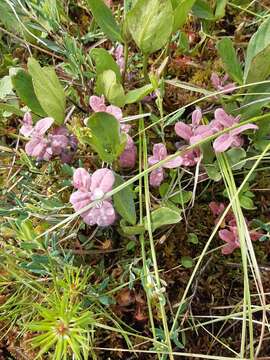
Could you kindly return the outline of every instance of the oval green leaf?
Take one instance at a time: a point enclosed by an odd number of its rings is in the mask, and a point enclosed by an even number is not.
[[[121,107],[125,105],[125,95],[123,87],[117,80],[117,77],[114,71],[110,70],[107,70],[98,76],[96,86],[96,92],[100,95],[104,95],[109,102],[113,105],[115,105]]]
[[[12,78],[12,82],[17,94],[24,104],[28,106],[34,113],[42,117],[46,116],[46,114],[42,108],[35,94],[31,76],[26,72],[23,70],[19,70]]]
[[[244,82],[247,83],[256,82],[264,80],[270,75],[270,17],[268,17],[266,21],[262,23],[257,31],[251,38],[248,45],[245,65],[244,76]]]
[[[87,0],[87,3],[96,21],[103,32],[107,35],[110,40],[114,41],[123,42],[119,25],[116,22],[111,10],[110,9],[105,3],[103,0]]]
[[[145,54],[150,54],[162,48],[168,40],[172,32],[174,20],[172,5],[170,0],[137,0],[134,6],[128,14],[127,17],[127,25],[130,33],[133,39],[141,51]]]
[[[243,80],[243,74],[241,66],[238,59],[232,42],[230,38],[226,37],[222,39],[217,43],[217,47],[218,53],[222,60],[224,67],[225,71],[228,73],[231,78],[239,84],[242,84]]]
[[[47,115],[53,118],[58,125],[62,124],[64,122],[65,114],[66,99],[64,90],[56,74],[54,69],[50,67],[41,67],[38,62],[33,58],[29,58],[28,63],[28,69],[30,74],[32,78],[33,83],[34,91],[39,102],[42,108]]]
[[[134,201],[132,187],[130,186],[126,186],[125,188],[119,191],[115,194],[113,196],[113,201],[115,208],[117,211],[122,217],[125,220],[132,225],[136,225],[136,214],[135,203]],[[120,185],[124,184],[125,181],[123,180],[121,176],[115,174],[115,179],[114,188],[116,188]]]
[[[104,49],[100,48],[96,48],[91,51],[90,55],[93,59],[95,63],[96,67],[96,71],[97,75],[101,75],[104,71],[108,70],[112,70],[116,75],[117,81],[121,82],[121,75],[119,66],[118,66],[113,57],[109,52]]]
[[[151,212],[151,223],[152,231],[154,231],[160,227],[165,225],[169,225],[178,223],[180,222],[182,218],[180,214],[180,211],[172,210],[171,208],[167,207],[161,207]],[[147,223],[147,219],[145,216],[144,221],[146,230],[147,229],[148,229]]]
[[[91,131],[91,135],[87,141],[99,155],[102,161],[105,161],[111,163],[116,160],[122,148],[122,142],[120,134],[120,125],[118,120],[113,116],[107,113],[103,112],[94,113],[88,120],[87,126]]]

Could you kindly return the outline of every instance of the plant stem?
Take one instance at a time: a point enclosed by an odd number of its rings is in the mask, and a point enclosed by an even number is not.
[[[124,68],[122,76],[122,82],[124,86],[126,75],[127,70],[128,58],[128,51],[129,49],[127,41],[124,45]]]
[[[167,347],[170,360],[175,360],[172,352],[172,348],[170,334],[168,326],[166,312],[164,304],[165,304],[165,299],[162,293],[162,288],[159,273],[154,242],[152,230],[151,225],[150,204],[149,181],[147,173],[144,177],[145,195],[145,203],[147,224],[147,228],[150,246],[151,255],[154,272],[155,280],[155,296],[157,297],[159,304],[159,308],[162,320],[164,335],[165,339],[165,343]],[[147,148],[146,135],[144,131],[143,138],[144,166],[147,166]],[[153,293],[152,297],[154,295],[154,291]]]
[[[143,61],[143,69],[144,79],[146,83],[149,83],[150,81],[148,73],[148,66],[149,54],[144,54]]]
[[[147,279],[147,263],[145,247],[145,235],[141,234],[139,238],[141,246],[141,251],[143,263],[143,280],[142,284],[145,290],[146,295],[147,299],[148,311],[153,337],[154,341],[157,341],[156,335],[156,331],[155,327],[153,314],[152,310],[151,299],[149,292],[146,287],[144,287],[145,279]],[[142,178],[140,178],[139,181],[139,202],[140,216],[139,223],[143,225],[143,195],[142,188],[143,190]],[[142,132],[140,136],[139,147],[139,171],[140,173],[143,169],[143,139]],[[140,125],[140,130],[144,130],[144,120],[140,118],[139,127]],[[158,358],[160,358],[160,355],[158,355]]]

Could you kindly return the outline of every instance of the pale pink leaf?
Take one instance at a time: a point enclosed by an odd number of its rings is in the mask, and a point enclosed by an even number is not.
[[[104,96],[99,97],[97,96],[91,96],[89,100],[90,107],[91,107],[94,112],[106,112],[106,108]]]
[[[83,168],[79,168],[77,169],[76,169],[73,175],[73,186],[77,189],[84,191],[90,191],[91,179],[91,177],[89,173]]]
[[[159,187],[162,182],[164,179],[164,171],[162,167],[159,168],[154,170],[150,173],[150,185],[154,187]]]
[[[189,141],[193,134],[193,132],[190,125],[188,125],[182,122],[177,122],[175,125],[175,131],[177,135],[185,140]]]
[[[213,145],[215,152],[220,153],[225,151],[233,144],[234,138],[232,135],[228,134],[224,134],[215,139]]]
[[[110,170],[105,168],[103,169],[99,169],[93,173],[92,177],[91,178],[91,184],[90,188],[91,192],[95,192],[93,191],[98,188],[99,189],[103,191],[105,193],[111,191],[115,180],[114,173]]]
[[[198,106],[192,113],[192,123],[193,127],[198,126],[200,123],[202,119],[202,112],[200,108]]]
[[[54,121],[54,119],[50,117],[47,117],[40,120],[36,123],[34,127],[32,136],[37,136],[44,135],[46,132],[52,125]]]

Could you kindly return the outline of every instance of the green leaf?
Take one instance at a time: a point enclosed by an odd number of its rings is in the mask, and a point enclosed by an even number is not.
[[[49,67],[41,67],[38,62],[33,58],[29,58],[28,63],[28,69],[30,74],[32,78],[34,90],[38,100],[42,108],[48,116],[52,117],[58,125],[62,124],[64,120],[65,116],[65,112],[66,100],[64,90],[53,68]]]
[[[154,231],[160,227],[165,225],[169,225],[178,223],[180,222],[182,218],[179,211],[172,210],[171,208],[167,207],[161,207],[151,212],[150,217],[151,215],[151,219],[152,231]],[[147,222],[147,217],[145,217],[144,220],[145,228],[148,229]]]
[[[178,204],[184,204],[190,201],[192,197],[192,193],[193,192],[189,191],[182,190],[180,193],[170,197],[169,198],[173,203]]]
[[[270,114],[267,118],[259,122],[258,123],[259,128],[252,136],[255,147],[259,150],[262,151],[264,150],[265,146],[269,144],[270,123]]]
[[[124,234],[129,236],[143,234],[145,232],[145,228],[144,225],[138,225],[130,226],[126,225],[126,223],[123,218],[120,222],[121,230],[122,230]]]
[[[6,96],[12,93],[13,87],[12,81],[10,76],[8,75],[0,79],[0,99],[5,99]]]
[[[109,52],[104,49],[100,48],[96,48],[91,51],[90,55],[93,59],[95,63],[96,67],[96,71],[97,75],[101,75],[104,71],[108,70],[112,70],[116,75],[117,81],[121,82],[121,75],[119,66],[118,66],[113,57]]]
[[[189,13],[191,9],[195,2],[195,0],[180,0],[179,2],[178,0],[178,4],[174,9],[174,19],[173,32],[174,32],[181,28],[185,23]]]
[[[125,220],[132,225],[136,225],[136,212],[134,200],[133,196],[133,192],[131,186],[126,186],[125,188],[113,195],[113,201],[115,208],[117,211],[122,217]],[[125,182],[120,175],[115,174],[115,179],[114,188],[116,188],[120,185],[125,183]]]
[[[164,182],[160,185],[159,190],[159,192],[161,197],[165,197],[166,193],[167,194],[169,187],[169,183]]]
[[[23,117],[24,113],[24,112],[17,107],[16,106],[4,103],[0,103],[0,110],[1,110],[14,114],[18,116]]]
[[[186,240],[190,243],[195,244],[195,245],[199,243],[198,236],[194,233],[189,233],[188,236],[188,240]]]
[[[23,35],[24,30],[21,24],[14,15],[14,13],[8,3],[4,1],[0,1],[0,21],[4,26],[5,28],[11,32],[16,34]],[[17,15],[21,15],[21,11],[20,7],[15,5],[15,10],[17,14]]]
[[[248,45],[245,65],[244,74],[244,82],[247,83],[256,82],[264,80],[270,75],[270,17],[268,17],[266,21],[262,23],[257,31],[251,38]]]
[[[103,0],[87,0],[87,3],[96,21],[101,29],[107,36],[110,40],[114,41],[123,42],[123,40],[121,35],[121,31],[119,26],[116,22],[111,10],[110,9],[105,3]]]
[[[207,174],[210,179],[217,182],[221,180],[222,177],[218,167],[216,163],[212,164],[209,164],[205,165],[205,169]]]
[[[120,135],[120,125],[118,120],[113,116],[107,113],[103,112],[94,113],[88,120],[87,127],[91,130],[91,134],[88,139],[88,143],[93,147],[100,157],[102,161],[105,161],[111,163],[118,157],[122,150],[125,143],[124,142]]]
[[[169,187],[170,187],[168,183],[165,182],[161,184],[159,188],[159,192],[162,198],[164,198],[166,195],[170,201],[176,204],[184,204],[190,201],[192,197],[192,192],[183,190],[179,193],[175,195],[169,195],[169,197],[167,193],[169,189]]]
[[[196,1],[192,9],[194,15],[200,18],[207,20],[215,20],[215,16],[209,4],[204,0],[196,0]]]
[[[227,0],[217,0],[216,2],[215,17],[216,19],[220,19],[224,17],[225,15],[225,9],[227,4]]]
[[[181,256],[181,263],[183,267],[187,268],[191,268],[193,265],[193,261],[191,257],[187,256],[183,256],[182,258]]]
[[[241,115],[241,119],[245,120],[258,115],[261,113],[261,109],[268,105],[270,101],[270,84],[268,83],[262,83],[264,84],[260,84],[249,87],[248,91],[245,96],[239,112]],[[258,95],[255,94],[257,93]]]
[[[173,10],[178,6],[179,1],[182,1],[180,0],[171,0],[171,2]]]
[[[254,204],[253,200],[249,197],[244,195],[240,195],[239,198],[239,199],[241,206],[242,207],[247,210],[253,210],[257,208],[254,205]]]
[[[173,25],[174,19],[172,5],[170,0],[137,0],[135,4],[127,16],[127,25],[130,33],[133,39],[141,51],[145,54],[150,54],[162,48],[166,43],[168,41],[173,29]]]
[[[153,85],[152,87],[151,83],[140,88],[129,91],[126,95],[125,100],[125,104],[130,104],[135,103],[141,100],[153,91]]]
[[[234,48],[233,43],[230,38],[226,37],[222,39],[217,43],[217,47],[218,53],[222,60],[224,67],[225,70],[233,80],[240,84],[242,84],[243,80],[243,74],[241,66],[239,62]]]
[[[227,151],[226,154],[228,158],[229,163],[233,168],[234,170],[238,170],[242,168],[245,164],[245,162],[240,163],[242,164],[237,164],[246,158],[246,153],[244,149],[242,148],[232,148]]]
[[[39,102],[34,91],[34,89],[31,76],[23,70],[19,70],[16,74],[17,75],[12,76],[12,82],[17,94],[25,105],[26,105],[36,114],[42,117],[46,116],[46,115]]]
[[[100,95],[104,95],[108,101],[112,104],[120,107],[124,106],[125,102],[125,95],[123,87],[117,80],[116,74],[111,70],[107,70],[98,76],[96,86],[96,92]]]

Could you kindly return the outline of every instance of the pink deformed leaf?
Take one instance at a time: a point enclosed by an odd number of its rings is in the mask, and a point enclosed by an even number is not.
[[[213,131],[209,125],[200,125],[194,130],[193,134],[194,134],[190,139],[190,143],[191,145],[196,144],[196,143],[201,141],[206,138],[213,135]]]
[[[232,130],[231,133],[234,136],[238,135],[247,130],[257,130],[258,128],[258,126],[254,124],[245,124],[247,125],[243,125],[237,128]]]
[[[191,126],[186,124],[182,122],[177,122],[175,125],[175,131],[177,135],[187,141],[189,141],[192,136],[193,136],[193,132]]]
[[[159,187],[162,182],[164,179],[164,171],[162,167],[159,168],[154,170],[150,173],[150,185],[154,187]]]
[[[73,186],[77,189],[83,191],[90,191],[91,179],[91,177],[89,173],[83,168],[79,168],[75,170],[73,177]]]
[[[175,168],[179,167],[183,165],[183,157],[179,156],[177,156],[177,157],[173,159],[168,161],[164,164],[163,165],[164,168]]]
[[[211,76],[211,81],[214,88],[219,89],[219,88],[221,85],[220,79],[218,75],[216,74],[218,73],[213,72]]]
[[[237,234],[237,228],[231,228],[230,230],[224,229],[219,231],[219,237],[228,244],[222,248],[222,253],[226,255],[232,253],[234,250],[235,249],[240,247]]]
[[[89,100],[89,101],[90,106],[94,112],[106,112],[106,109],[105,100],[104,96],[99,97],[97,96],[91,96]]]
[[[115,117],[118,121],[122,120],[123,116],[122,110],[118,107],[113,105],[108,105],[110,106],[107,106],[105,111]]]
[[[47,142],[44,138],[40,137],[42,138],[34,137],[36,138],[33,138],[26,144],[25,149],[27,155],[35,157],[39,159],[42,159],[43,156],[46,151],[47,146]]]
[[[225,112],[223,108],[219,108],[215,110],[214,116],[217,121],[225,128],[231,127],[232,126],[238,123],[238,118],[234,118],[233,116],[229,115]]]
[[[136,164],[137,150],[137,149],[132,138],[127,134],[126,133],[127,138],[127,142],[125,148],[123,152],[120,156],[118,160],[119,160],[119,164],[121,168],[134,168]]]
[[[236,87],[235,83],[229,83],[225,85],[224,85],[222,89],[224,94],[232,93],[236,88]]]
[[[213,201],[211,203],[210,201],[209,207],[212,212],[213,215],[215,216],[219,216],[223,213],[225,209],[225,205],[222,203],[220,203]]]
[[[109,226],[113,224],[116,218],[115,210],[114,209],[112,205],[109,201],[104,201],[99,205],[97,206],[92,208],[87,214],[83,216],[83,219],[87,224],[92,225],[96,224],[99,226],[104,227]]]
[[[33,137],[36,136],[40,136],[45,134],[47,130],[51,127],[54,121],[54,119],[50,117],[47,117],[40,120],[35,124],[32,135]]]
[[[192,149],[185,152],[184,153],[181,157],[182,157],[182,165],[188,167],[195,166],[198,162],[200,158],[201,153],[200,152],[199,148],[194,148],[196,149]]]
[[[50,146],[54,155],[60,155],[65,148],[67,148],[69,141],[68,137],[64,135],[48,135],[50,136],[48,138],[50,142]]]
[[[165,145],[161,143],[157,143],[159,144],[154,144],[153,149],[153,156],[156,160],[160,161],[166,158],[167,156],[167,150]]]
[[[113,172],[110,170],[105,168],[103,169],[99,169],[94,172],[91,178],[91,183],[90,190],[92,193],[97,189],[98,189],[104,193],[111,191],[114,183],[115,179]]]
[[[200,108],[199,107],[195,107],[197,108],[192,112],[192,126],[195,127],[199,125],[202,119],[202,112]]]
[[[211,76],[211,81],[214,88],[220,91],[223,91],[224,94],[230,93],[234,91],[236,88],[236,87],[235,83],[229,83],[225,84],[229,78],[228,74],[224,74],[226,75],[222,78],[220,78],[214,71]]]
[[[122,44],[119,44],[114,51],[114,54],[116,59],[116,63],[117,63],[119,67],[121,72],[125,71],[124,70],[125,65],[124,54],[124,48]]]
[[[20,133],[24,136],[29,137],[33,130],[33,126],[31,113],[30,112],[26,112],[24,115],[23,120],[23,125],[20,130]]]
[[[224,134],[215,139],[213,145],[215,152],[220,153],[225,151],[233,144],[234,140],[233,136],[232,136],[229,134]]]
[[[76,212],[82,209],[91,203],[91,196],[90,192],[88,192],[79,190],[71,194],[70,198],[70,202],[73,206]],[[86,216],[90,210],[88,210],[82,214],[82,216]]]

